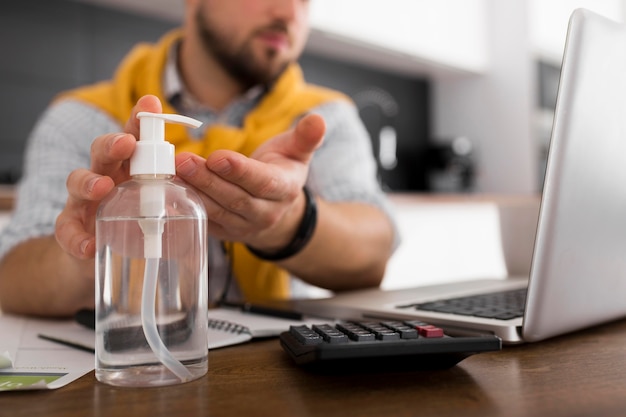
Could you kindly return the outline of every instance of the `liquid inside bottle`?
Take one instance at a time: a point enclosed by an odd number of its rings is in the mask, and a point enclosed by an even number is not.
[[[184,189],[171,184],[164,184],[166,205],[160,218],[147,220],[161,222],[162,228],[161,240],[162,254],[159,258],[146,258],[144,252],[145,237],[142,227],[147,218],[136,215],[136,211],[130,203],[141,186],[141,181],[131,181],[119,187],[98,212],[96,224],[97,247],[96,266],[96,377],[99,381],[118,386],[155,386],[175,384],[198,378],[206,374],[208,368],[207,325],[208,270],[206,244],[206,219],[193,200],[189,203]],[[146,333],[145,319],[147,312],[152,313],[162,348],[168,351],[182,369],[183,376],[172,371],[149,343],[150,337]],[[151,303],[148,311],[142,303]],[[151,288],[151,293],[145,294],[146,288]],[[116,208],[121,203],[125,209]]]

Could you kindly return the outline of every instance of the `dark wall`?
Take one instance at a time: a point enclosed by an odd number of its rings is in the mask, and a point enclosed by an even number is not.
[[[351,64],[305,54],[300,61],[308,81],[335,88],[351,96],[359,107],[361,116],[372,138],[375,155],[379,155],[381,127],[394,127],[397,145],[396,152],[397,161],[395,166],[389,161],[379,161],[379,166],[381,181],[389,190],[422,190],[426,188],[423,164],[420,160],[423,155],[429,139],[429,85],[427,80],[408,78]]]
[[[121,59],[135,43],[142,41],[154,41],[174,26],[171,22],[164,21],[66,0],[3,0],[0,4],[0,77],[0,112],[2,124],[0,131],[0,183],[14,183],[21,174],[22,157],[26,139],[37,118],[57,92],[83,84],[109,78]],[[381,126],[392,125],[396,132],[398,161],[393,169],[381,168],[381,180],[392,190],[424,189],[424,176],[417,160],[428,139],[428,82],[406,78],[306,54],[301,60],[305,75],[309,81],[341,90],[356,99],[361,109],[361,115],[374,141],[374,147],[378,155],[378,139]]]
[[[3,0],[0,4],[0,65],[0,112],[2,125],[0,131],[0,182],[9,183],[15,182],[21,173],[22,157],[26,139],[37,118],[55,95],[60,91],[83,84],[109,78],[120,60],[137,41],[155,41],[164,32],[173,26],[169,23],[64,0]]]

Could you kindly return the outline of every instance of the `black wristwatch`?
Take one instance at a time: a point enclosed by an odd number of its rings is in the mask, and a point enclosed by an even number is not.
[[[310,240],[314,232],[317,222],[317,207],[315,199],[310,191],[305,187],[302,188],[305,196],[305,211],[302,219],[294,237],[285,247],[274,253],[269,253],[263,252],[246,245],[249,251],[260,259],[271,261],[277,261],[286,259],[295,255],[303,249]]]

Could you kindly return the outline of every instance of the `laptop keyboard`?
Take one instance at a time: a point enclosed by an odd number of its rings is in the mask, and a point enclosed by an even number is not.
[[[424,303],[419,303],[400,306],[400,308],[414,308],[419,310],[437,312],[496,319],[507,320],[523,316],[527,289],[523,289],[484,294],[479,294]]]

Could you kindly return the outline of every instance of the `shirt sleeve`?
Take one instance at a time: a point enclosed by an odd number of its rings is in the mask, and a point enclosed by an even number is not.
[[[376,162],[374,158],[371,140],[355,106],[348,102],[339,101],[323,104],[311,112],[321,115],[326,123],[326,132],[324,141],[314,155],[311,163],[307,185],[313,191],[327,201],[350,201],[366,203],[380,208],[387,216],[392,224],[394,231],[394,249],[400,244],[400,238],[394,211],[391,203],[384,192],[378,180]]]
[[[29,137],[26,148],[23,173],[16,189],[16,200],[11,219],[0,235],[0,258],[16,245],[31,238],[54,235],[55,220],[65,205],[67,198],[66,179],[72,170],[83,167],[88,168],[90,164],[90,150],[92,141],[98,136],[109,132],[120,131],[120,127],[112,118],[93,107],[75,100],[64,100],[53,104],[42,114]]]

